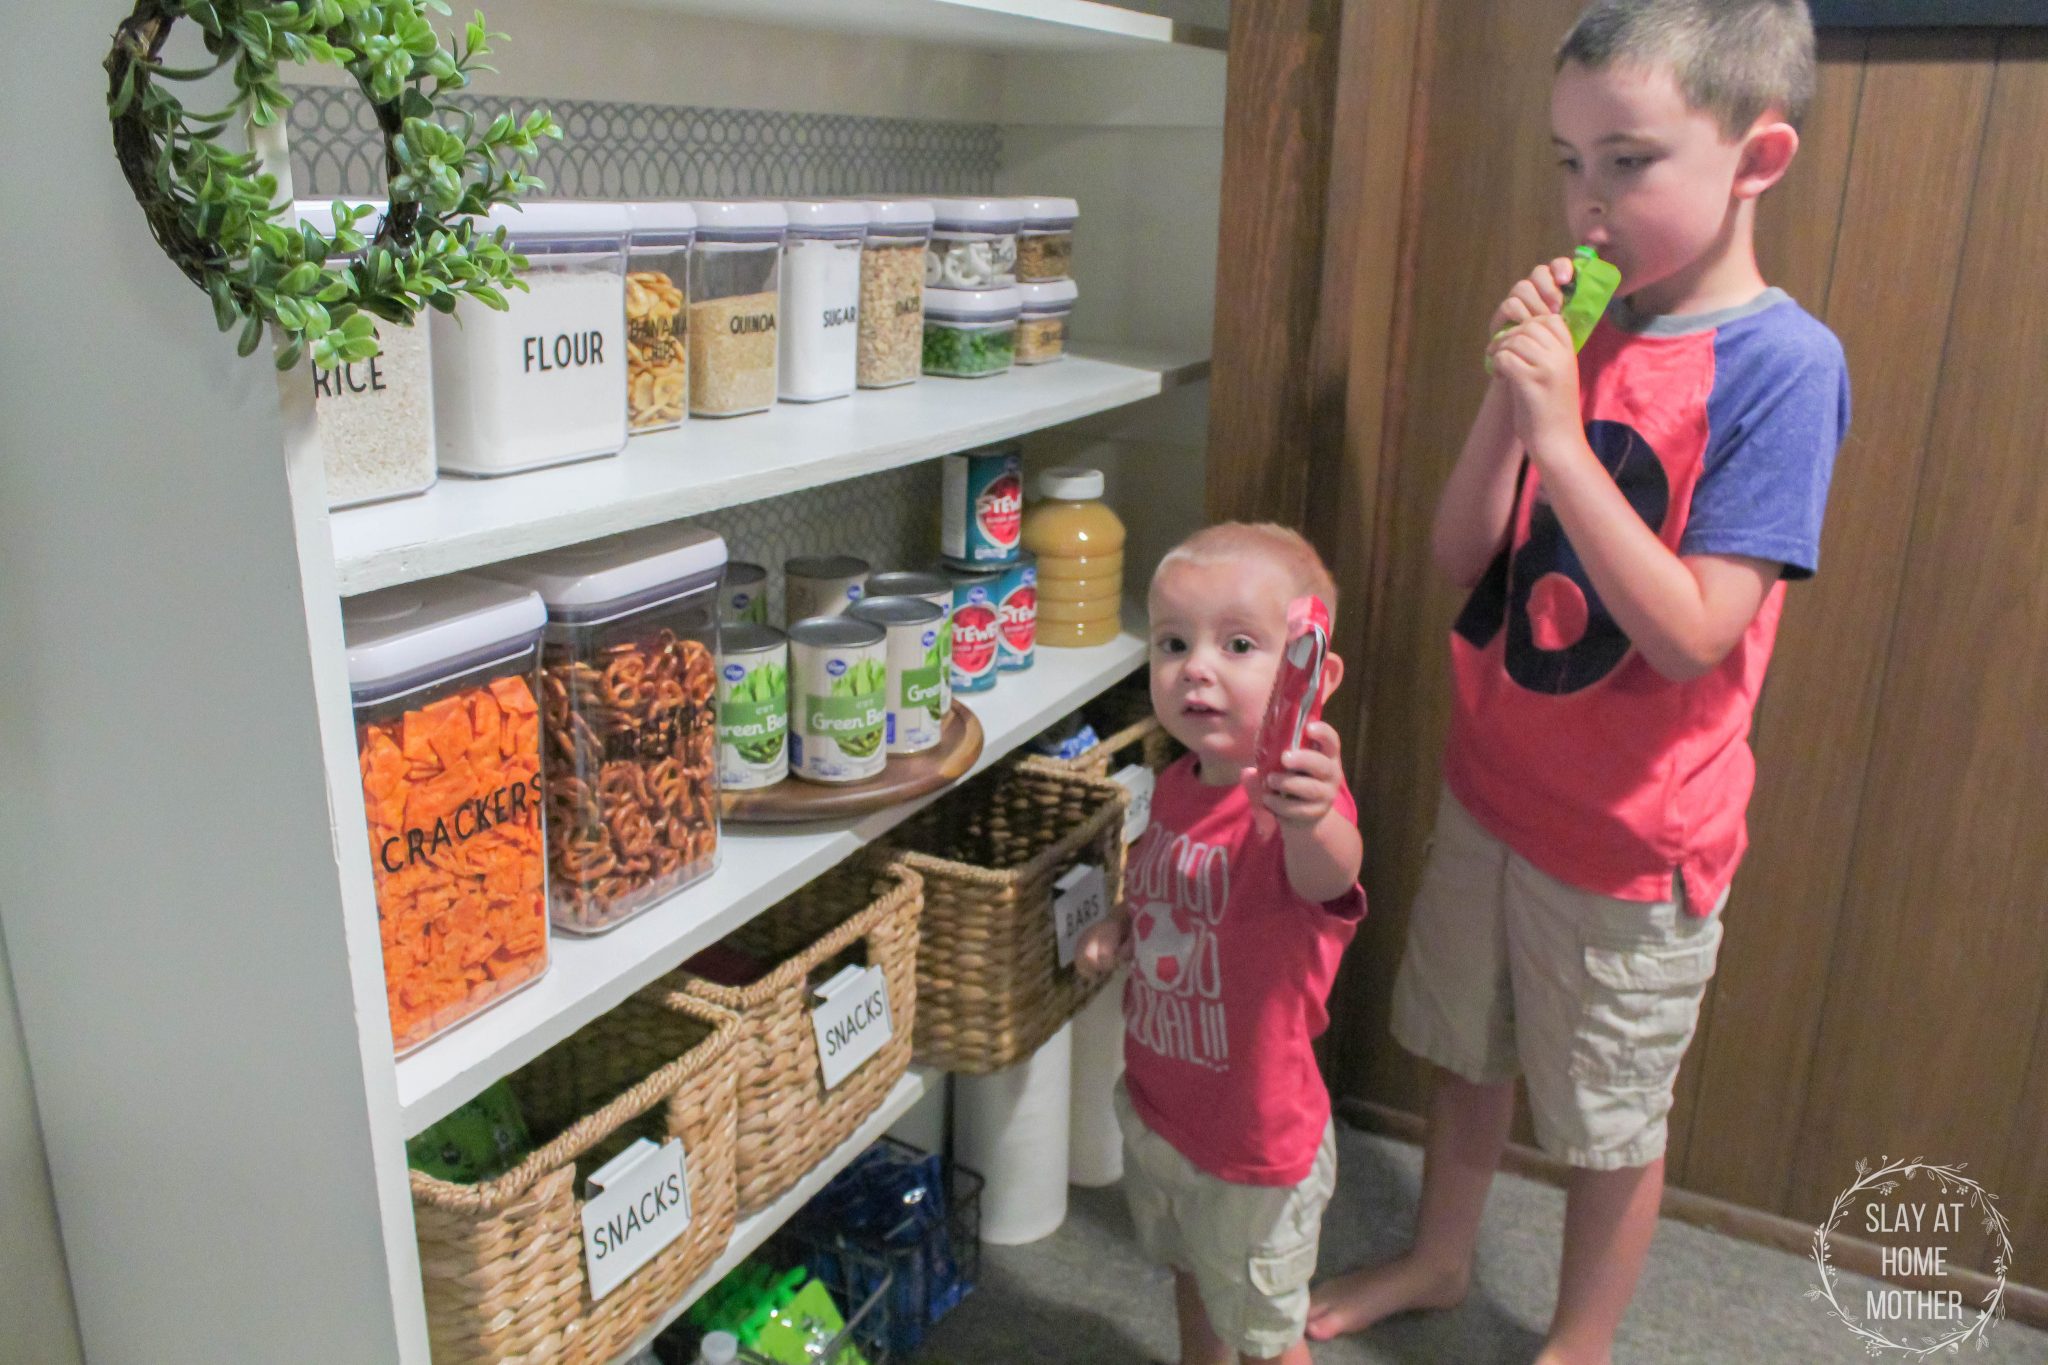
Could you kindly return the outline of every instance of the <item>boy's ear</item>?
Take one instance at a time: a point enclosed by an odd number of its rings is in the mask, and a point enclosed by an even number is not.
[[[1788,170],[1799,146],[1799,135],[1791,125],[1781,120],[1759,121],[1746,138],[1733,186],[1733,192],[1737,198],[1754,200],[1778,183]]]
[[[1333,651],[1326,654],[1322,676],[1321,701],[1326,704],[1340,684],[1344,675],[1344,665],[1341,657]]]

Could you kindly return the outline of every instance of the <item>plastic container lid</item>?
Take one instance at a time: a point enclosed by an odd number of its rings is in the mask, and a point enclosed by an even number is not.
[[[695,233],[698,218],[688,202],[671,200],[666,201],[632,201],[625,204],[630,231],[636,236],[687,237]]]
[[[1078,288],[1070,277],[1042,282],[1022,282],[1017,286],[1022,298],[1022,308],[1025,313],[1057,313],[1071,310],[1078,297]]]
[[[1105,490],[1105,481],[1101,470],[1067,466],[1048,469],[1042,472],[1038,480],[1038,490],[1041,497],[1068,501],[1101,499]]]
[[[513,238],[547,240],[564,239],[624,238],[628,230],[627,208],[624,204],[616,202],[580,200],[533,200],[521,206],[498,205],[478,219],[478,230],[486,234],[502,225]]]
[[[342,611],[350,686],[359,699],[365,694],[389,695],[413,685],[449,675],[531,644],[546,622],[546,611],[539,596],[531,590],[481,576],[462,574],[422,584],[404,584],[343,600]]]
[[[862,236],[869,221],[869,213],[864,202],[851,200],[808,199],[785,201],[783,206],[787,216],[790,236],[838,238]]]
[[[727,551],[722,537],[710,531],[653,527],[534,555],[494,568],[491,574],[535,590],[546,604],[549,616],[558,620],[592,620],[659,600],[693,578],[718,572],[726,563]]]
[[[1023,296],[1014,285],[978,290],[962,290],[927,288],[925,295],[925,317],[945,320],[984,321],[1016,318],[1021,313]]]
[[[935,223],[938,228],[1001,234],[1017,232],[1024,215],[1023,204],[1018,200],[991,198],[935,198],[929,201],[933,205]]]
[[[1027,229],[1057,229],[1071,227],[1078,217],[1078,204],[1075,199],[1063,197],[1036,197],[1021,200],[1023,227]]]
[[[720,1331],[706,1333],[701,1343],[700,1354],[703,1365],[732,1365],[737,1360],[738,1340],[732,1333]]]
[[[690,203],[697,218],[699,238],[721,241],[778,241],[786,231],[790,217],[781,201],[742,200],[697,200]]]
[[[871,228],[930,228],[936,214],[932,201],[925,199],[871,199],[863,201]]]

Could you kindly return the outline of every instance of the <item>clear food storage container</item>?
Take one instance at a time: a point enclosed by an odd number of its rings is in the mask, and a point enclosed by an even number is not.
[[[789,223],[782,262],[778,397],[785,402],[814,402],[849,396],[855,389],[862,248],[868,213],[862,202],[843,200],[786,200]]]
[[[781,202],[694,201],[698,230],[691,257],[689,331],[690,410],[693,415],[723,417],[769,410],[776,400],[780,318],[779,269],[788,219]]]
[[[1077,285],[1069,279],[1019,284],[1022,303],[1016,345],[1016,363],[1021,365],[1038,364],[1061,359],[1066,353],[1069,319],[1078,297]]]
[[[504,313],[472,303],[455,315],[433,314],[432,329],[437,385],[435,408],[439,463],[442,470],[490,477],[587,458],[617,454],[627,436],[624,286],[626,211],[620,203],[540,201],[493,209],[479,226],[480,233],[505,228],[510,249],[528,259],[524,289],[507,289]]]
[[[627,351],[627,401],[629,430],[634,433],[675,427],[681,423],[688,409],[688,352],[687,343],[688,261],[697,221],[688,203],[670,201],[628,203],[629,238],[625,295]]]
[[[1019,235],[1016,274],[1019,281],[1043,281],[1070,277],[1073,233],[1078,216],[1078,204],[1073,198],[1038,197],[1022,200],[1023,211]]]
[[[895,199],[866,201],[869,219],[861,262],[857,378],[860,388],[885,388],[913,382],[921,372],[922,319],[924,290],[924,255],[933,225],[933,206],[926,200]]]
[[[461,575],[345,599],[343,620],[394,1050],[403,1054],[539,977],[549,964],[536,663],[545,610],[535,593],[489,579]]]
[[[727,551],[721,538],[709,532],[658,527],[532,556],[490,571],[539,593],[548,610],[541,671],[541,701],[548,747],[546,780],[550,910],[555,925],[574,934],[592,934],[612,928],[715,869],[719,836],[716,685],[719,585]]]
[[[400,325],[378,319],[374,325],[382,353],[366,361],[346,363],[333,370],[312,369],[317,434],[322,451],[329,508],[341,508],[422,493],[435,482],[437,466],[428,325]],[[330,202],[299,201],[295,206],[297,218],[331,239],[335,225]],[[375,238],[380,215],[357,219],[356,228],[367,239]],[[355,260],[355,255],[329,257],[328,266],[338,268]]]
[[[932,200],[935,222],[926,253],[925,283],[928,287],[954,289],[980,289],[1014,285],[1022,205],[1016,200],[987,198],[939,198]]]
[[[980,377],[1010,370],[1015,353],[1022,297],[1015,287],[980,290],[927,289],[923,330],[923,369],[926,374],[959,377]]]

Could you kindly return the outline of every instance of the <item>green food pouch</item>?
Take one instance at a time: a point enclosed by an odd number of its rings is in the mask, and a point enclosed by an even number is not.
[[[407,1142],[408,1165],[426,1174],[455,1183],[475,1183],[492,1178],[515,1165],[532,1143],[517,1100],[509,1086],[502,1079]]]
[[[1560,312],[1573,339],[1575,352],[1581,350],[1608,307],[1621,281],[1620,271],[1613,265],[1601,259],[1593,246],[1579,246],[1573,253],[1574,272],[1572,281],[1566,286],[1564,304]],[[1486,359],[1486,369],[1489,374],[1494,369],[1491,355]],[[1497,338],[1511,328],[1504,328],[1494,334]]]

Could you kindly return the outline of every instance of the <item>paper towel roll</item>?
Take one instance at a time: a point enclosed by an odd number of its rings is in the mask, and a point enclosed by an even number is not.
[[[1069,1023],[1027,1060],[989,1075],[956,1077],[954,1112],[957,1160],[981,1173],[987,1181],[981,1197],[981,1240],[994,1245],[1018,1245],[1039,1240],[1057,1230],[1066,1214],[1073,1030]]]
[[[1122,1177],[1124,1148],[1111,1097],[1124,1066],[1123,975],[1119,972],[1073,1020],[1072,1094],[1069,1135],[1069,1183],[1090,1188],[1112,1185]]]

